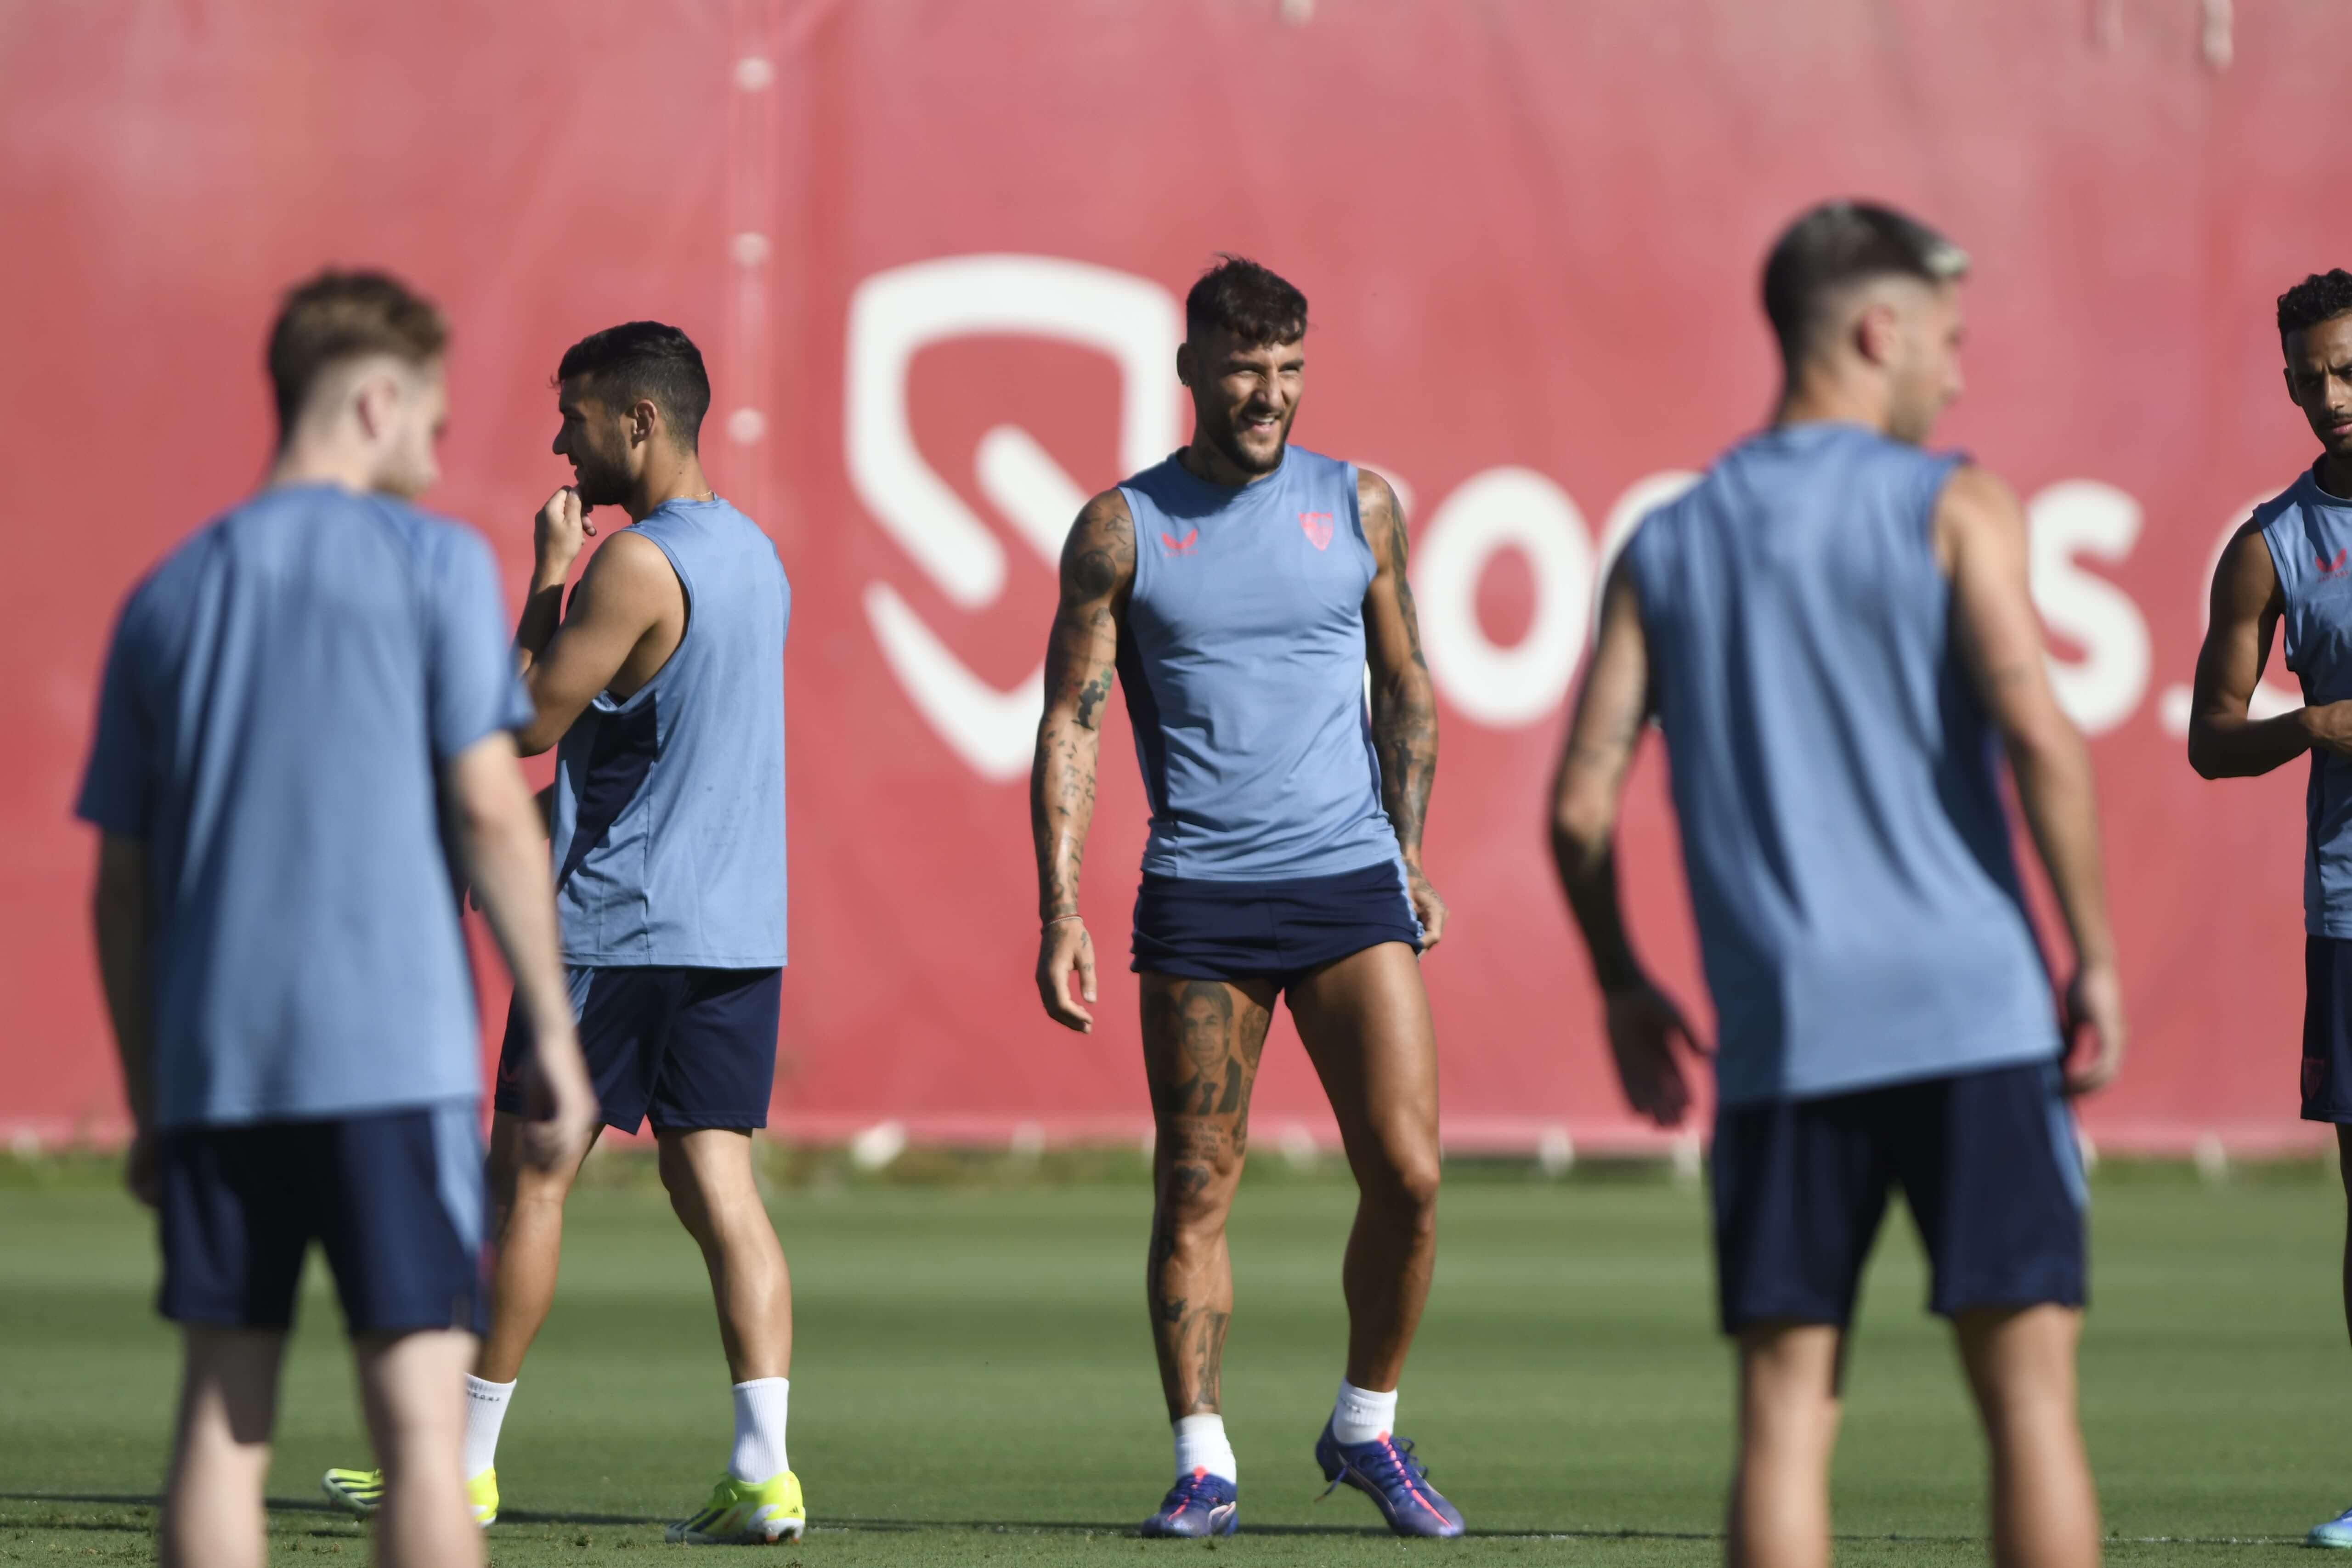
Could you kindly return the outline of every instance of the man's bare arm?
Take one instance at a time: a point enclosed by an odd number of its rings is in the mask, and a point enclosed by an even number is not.
[[[523,1134],[525,1156],[539,1169],[568,1168],[584,1152],[598,1110],[580,1049],[557,937],[557,924],[539,814],[520,770],[513,742],[500,731],[474,744],[443,766],[443,782],[467,874],[514,980],[516,997],[534,1032],[524,1091],[534,1110]]]
[[[1435,948],[1442,936],[1448,911],[1422,871],[1422,842],[1438,756],[1438,720],[1432,679],[1422,648],[1409,574],[1409,535],[1404,510],[1391,486],[1378,474],[1360,469],[1358,482],[1360,516],[1378,564],[1363,605],[1373,738],[1380,763],[1382,804],[1394,829],[1407,869],[1411,896],[1424,931],[1424,950]]]
[[[1578,699],[1555,779],[1550,837],[1556,869],[1593,963],[1596,983],[1605,994],[1643,984],[1644,976],[1624,931],[1614,866],[1613,839],[1622,789],[1649,715],[1647,650],[1629,573],[1622,558],[1604,594],[1601,625],[1590,668]]]
[[[104,994],[116,1045],[134,1133],[128,1180],[135,1194],[151,1205],[157,1201],[152,1143],[155,1092],[152,1035],[152,929],[150,851],[144,840],[108,832],[101,837],[92,904],[92,921]]]
[[[1037,984],[1049,1016],[1073,1029],[1090,1030],[1092,1019],[1084,1004],[1097,999],[1092,944],[1078,913],[1080,871],[1095,799],[1101,716],[1114,680],[1120,624],[1135,574],[1135,532],[1124,498],[1115,489],[1096,497],[1082,509],[1065,543],[1060,568],[1060,595],[1049,637],[1045,672],[1045,705],[1037,736],[1031,784],[1032,824],[1043,924]]]
[[[2187,751],[2192,767],[2205,778],[2254,776],[2271,771],[2315,747],[2352,755],[2352,702],[2301,708],[2260,721],[2250,717],[2250,708],[2284,607],[2274,563],[2259,528],[2250,521],[2238,531],[2217,565],[2211,588],[2208,626],[2197,661]]]
[[[1696,1052],[1702,1048],[1673,1002],[1649,980],[1633,949],[1623,921],[1614,852],[1614,835],[1624,783],[1638,750],[1652,706],[1649,654],[1630,562],[1621,555],[1605,592],[1595,650],[1576,705],[1555,780],[1549,833],[1557,874],[1590,955],[1603,999],[1605,1028],[1623,1090],[1632,1108],[1661,1125],[1676,1125],[1687,1111],[1691,1095],[1675,1047]]]
[[[620,676],[633,655],[666,622],[683,626],[683,594],[675,573],[657,545],[637,534],[625,531],[613,536],[593,555],[563,618],[534,650],[529,641],[543,623],[546,590],[536,583],[517,637],[523,679],[533,705],[534,718],[515,738],[522,754],[534,755],[554,746],[592,700]]]
[[[2091,1059],[2069,1070],[2069,1088],[2082,1093],[2105,1085],[2119,1068],[2126,1034],[2106,900],[2093,773],[2087,745],[2057,701],[2048,678],[2042,626],[2030,593],[2026,523],[2015,497],[2000,480],[1979,468],[1956,469],[1939,499],[1935,521],[1937,554],[1950,578],[1956,634],[1977,691],[2002,740],[2029,828],[2048,873],[2074,943],[2079,969],[2069,993],[2070,1025],[2088,1026],[2099,1044]]]

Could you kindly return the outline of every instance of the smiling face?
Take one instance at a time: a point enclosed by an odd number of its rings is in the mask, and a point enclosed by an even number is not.
[[[1213,328],[1181,347],[1178,370],[1193,400],[1196,431],[1234,468],[1250,476],[1268,475],[1280,466],[1302,392],[1304,361],[1303,336],[1286,342],[1248,343],[1223,328]]]
[[[2352,460],[2352,313],[2345,313],[2285,335],[2284,342],[2286,388],[2330,458],[2341,462]]]

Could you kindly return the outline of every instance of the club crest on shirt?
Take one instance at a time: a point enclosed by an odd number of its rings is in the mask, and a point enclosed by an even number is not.
[[[1163,531],[1160,536],[1165,550],[1171,554],[1181,555],[1192,553],[1196,550],[1199,530],[1195,527],[1180,539],[1171,534]]]
[[[1327,512],[1302,512],[1298,514],[1301,527],[1307,537],[1319,552],[1327,550],[1334,532],[1333,515]]]

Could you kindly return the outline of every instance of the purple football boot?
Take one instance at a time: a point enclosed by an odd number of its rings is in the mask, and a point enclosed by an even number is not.
[[[1168,1493],[1158,1511],[1141,1525],[1142,1537],[1194,1538],[1234,1534],[1237,1530],[1237,1489],[1234,1483],[1197,1467],[1190,1475],[1180,1479]]]
[[[1329,1484],[1324,1495],[1344,1483],[1370,1496],[1394,1533],[1401,1536],[1449,1538],[1462,1536],[1465,1527],[1460,1512],[1428,1482],[1426,1468],[1414,1457],[1412,1443],[1384,1433],[1366,1443],[1340,1444],[1328,1422],[1316,1444],[1316,1459]]]

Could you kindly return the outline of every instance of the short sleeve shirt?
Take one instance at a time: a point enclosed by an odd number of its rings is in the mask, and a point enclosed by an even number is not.
[[[154,884],[153,1004],[158,1123],[164,1127],[326,1119],[478,1097],[479,1028],[442,829],[441,767],[489,734],[526,723],[531,711],[515,670],[495,559],[478,534],[387,497],[301,485],[266,491],[208,525],[173,552],[131,595],[114,633],[78,815],[106,831],[147,842]]]

